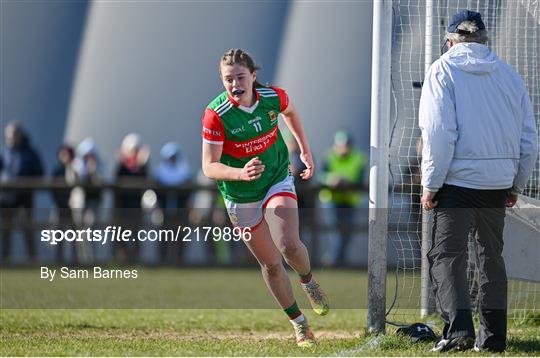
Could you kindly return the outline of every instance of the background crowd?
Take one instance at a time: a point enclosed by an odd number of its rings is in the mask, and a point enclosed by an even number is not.
[[[13,263],[14,248],[11,242],[20,238],[25,243],[25,263],[43,262],[43,256],[38,248],[39,230],[45,228],[70,229],[99,227],[112,224],[136,230],[143,228],[173,228],[179,226],[229,226],[224,206],[212,182],[199,172],[194,172],[183,153],[180,143],[172,141],[162,145],[156,167],[151,168],[149,160],[151,152],[138,133],[129,133],[123,139],[116,154],[116,164],[111,177],[105,170],[101,157],[113,153],[100,153],[93,138],[86,138],[76,145],[64,143],[57,150],[57,161],[49,171],[41,160],[39,151],[24,128],[16,122],[9,122],[4,129],[4,143],[0,155],[0,189],[2,264]],[[347,265],[346,254],[355,233],[357,209],[363,206],[363,192],[367,186],[366,169],[368,162],[366,154],[355,149],[352,136],[345,130],[334,134],[333,143],[326,156],[319,161],[316,178],[306,182],[298,176],[303,169],[296,143],[291,135],[284,134],[290,152],[291,170],[296,179],[301,217],[301,237],[310,239],[308,246],[317,247],[317,227],[316,208],[341,220],[339,225],[335,225],[337,220],[330,220],[335,239],[332,245],[317,253],[317,260],[326,265]],[[145,249],[139,242],[115,243],[109,253],[102,253],[88,242],[76,243],[67,242],[54,246],[53,260],[60,263],[90,264],[100,260],[124,263],[144,263]],[[242,264],[248,257],[242,243],[211,242],[205,244],[203,263],[208,264]],[[153,263],[169,265],[182,265],[185,260],[185,243],[159,243]],[[47,192],[53,205],[35,208],[35,191]],[[38,218],[41,211],[48,213],[40,226]]]

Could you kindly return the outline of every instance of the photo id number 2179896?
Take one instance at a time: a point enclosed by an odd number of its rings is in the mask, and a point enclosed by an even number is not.
[[[242,241],[240,240],[250,241],[251,237],[251,228],[247,227],[243,228],[239,227],[222,227],[202,226],[198,227],[180,226],[179,225],[177,233],[181,231],[181,234],[175,237],[182,236],[181,241],[186,241],[188,242],[193,241],[197,242],[202,241]]]

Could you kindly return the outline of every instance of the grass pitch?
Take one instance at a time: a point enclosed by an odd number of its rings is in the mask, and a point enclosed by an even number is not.
[[[328,316],[320,317],[308,310],[304,310],[312,325],[318,340],[317,346],[311,349],[298,349],[294,343],[292,329],[281,310],[266,308],[233,308],[129,309],[83,309],[79,308],[61,309],[39,308],[35,309],[5,308],[3,299],[0,315],[0,356],[22,355],[49,356],[82,355],[105,356],[155,356],[160,355],[177,356],[319,356],[365,356],[369,355],[400,356],[414,356],[429,355],[430,344],[412,344],[405,338],[391,334],[377,337],[365,333],[366,311],[360,308],[333,309]],[[507,355],[536,356],[540,354],[539,328],[531,325],[513,325],[510,329],[510,340]],[[181,276],[198,278],[202,274],[209,277],[223,274],[223,270],[188,270],[154,269],[153,273],[165,280],[174,280]],[[321,277],[343,286],[353,275],[363,282],[366,273],[350,271],[326,271]],[[6,291],[12,278],[16,277],[20,280],[35,272],[30,270],[10,270],[2,269],[2,299],[11,297]],[[237,279],[239,283],[241,274],[247,276],[246,281],[251,284],[251,278],[257,271],[242,270]],[[212,294],[218,302],[221,293],[217,290]],[[461,355],[478,355],[472,351]],[[240,302],[245,297],[237,296]],[[389,333],[394,332],[393,328],[389,327]],[[244,291],[239,287],[239,295]],[[299,302],[304,299],[298,295]],[[257,286],[251,290],[262,288]]]

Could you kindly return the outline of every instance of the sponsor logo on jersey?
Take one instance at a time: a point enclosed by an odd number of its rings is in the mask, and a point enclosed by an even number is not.
[[[245,131],[245,129],[243,125],[242,127],[231,129],[231,133],[234,134],[240,133]]]
[[[275,122],[278,118],[278,116],[274,110],[272,110],[268,112],[268,114],[270,118],[271,122]]]
[[[245,141],[238,142],[232,141],[226,141],[223,148],[223,153],[239,158],[255,155],[262,153],[268,148],[273,145],[277,138],[278,127],[276,126],[270,131],[258,137]]]
[[[262,117],[258,116],[253,119],[248,121],[249,124],[251,124],[255,122],[257,122],[261,120],[261,118]]]
[[[221,136],[221,132],[219,131],[213,130],[209,128],[205,127],[203,127],[203,133],[208,134],[214,136]]]

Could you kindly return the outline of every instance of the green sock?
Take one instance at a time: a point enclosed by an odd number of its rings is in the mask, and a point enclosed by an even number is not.
[[[290,320],[293,320],[300,316],[302,314],[296,302],[296,301],[289,307],[284,309],[284,311],[288,316]]]

